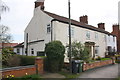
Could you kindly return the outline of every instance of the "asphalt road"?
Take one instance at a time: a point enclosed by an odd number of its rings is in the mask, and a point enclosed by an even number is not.
[[[120,72],[119,74],[120,70],[120,64],[113,64],[115,65],[111,65],[98,68],[86,71],[82,73],[81,74],[79,77],[80,78],[118,78],[118,74],[120,77]]]

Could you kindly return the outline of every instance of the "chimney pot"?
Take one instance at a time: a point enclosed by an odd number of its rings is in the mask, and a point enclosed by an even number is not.
[[[80,17],[80,22],[82,22],[88,24],[88,16],[86,15],[84,15]]]
[[[44,11],[44,0],[38,0],[36,1],[35,2],[35,8],[39,7],[40,6],[42,11],[43,9]]]
[[[98,23],[98,28],[105,30],[105,23]]]
[[[113,32],[119,31],[119,25],[115,24],[113,26]]]

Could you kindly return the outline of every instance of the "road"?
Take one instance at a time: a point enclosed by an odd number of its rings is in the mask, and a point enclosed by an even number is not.
[[[79,77],[80,78],[117,78],[119,74],[119,77],[120,75],[119,71],[120,73],[120,64],[113,64],[115,65],[111,65],[98,68],[89,70],[82,73],[81,74]]]

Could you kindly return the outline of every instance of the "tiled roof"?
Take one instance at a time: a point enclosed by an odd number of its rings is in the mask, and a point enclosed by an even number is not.
[[[13,47],[19,44],[17,43],[3,43],[4,45],[4,47]],[[0,43],[0,49],[2,47],[2,43]]]
[[[114,34],[110,33],[109,32],[99,28],[95,27],[91,25],[86,24],[82,22],[79,22],[75,20],[71,19],[71,24],[74,25],[78,26],[79,27],[85,28],[96,31],[110,35],[114,35],[115,36]],[[52,13],[45,11],[44,12],[53,18],[55,18],[53,19],[61,22],[66,23],[68,24],[69,23],[69,19],[65,17]]]
[[[20,47],[24,47],[24,42],[23,42],[19,44],[15,46],[13,47],[15,48]]]

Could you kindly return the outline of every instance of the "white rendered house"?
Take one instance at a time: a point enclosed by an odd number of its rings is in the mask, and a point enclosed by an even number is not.
[[[61,16],[60,16],[56,14],[45,11],[44,10],[44,0],[39,0],[35,2],[34,16],[32,18],[30,22],[25,30],[24,37],[24,46],[25,54],[32,56],[36,56],[43,55],[46,42],[47,43],[56,40],[58,40],[62,42],[64,46],[68,45],[69,41],[68,29],[69,23],[67,22],[69,22],[68,18]],[[101,57],[105,57],[105,54],[107,46],[111,46],[115,48],[116,50],[116,40],[114,42],[112,39],[110,43],[106,41],[108,41],[108,37],[109,35],[111,40],[114,36],[115,40],[116,38],[116,36],[106,31],[105,32],[104,23],[100,23],[98,24],[98,28],[90,25],[88,25],[88,17],[85,15],[80,17],[80,21],[72,20],[71,21],[71,30],[72,42],[75,41],[79,41],[89,47],[90,49],[91,56],[94,57],[100,56]],[[68,62],[68,59],[67,52],[66,50],[65,61],[66,62]]]

